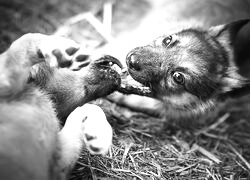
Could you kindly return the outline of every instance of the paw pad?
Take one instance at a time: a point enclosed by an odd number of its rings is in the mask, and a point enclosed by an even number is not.
[[[96,153],[99,153],[101,149],[93,146],[94,145],[91,145],[89,146],[90,150],[91,150]]]
[[[77,62],[81,62],[85,61],[89,59],[89,55],[80,54],[82,55],[78,55],[75,59]]]
[[[65,50],[65,52],[70,56],[71,56],[76,53],[79,49],[80,48],[71,47]]]
[[[59,67],[64,68],[64,67],[68,67],[72,65],[72,60],[69,60],[64,57],[62,53],[59,49],[56,49],[52,51],[52,53],[55,57],[56,56],[58,63]]]
[[[37,54],[38,58],[44,59],[45,58],[40,49],[38,49]]]
[[[90,141],[96,139],[96,138],[97,137],[86,134],[85,136],[87,141]]]

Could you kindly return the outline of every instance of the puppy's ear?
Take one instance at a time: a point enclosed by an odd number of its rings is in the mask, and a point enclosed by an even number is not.
[[[222,94],[232,97],[241,96],[246,94],[250,94],[250,79],[249,81],[250,75],[250,55],[249,51],[250,43],[250,22],[249,18],[244,20],[240,20],[228,24],[211,27],[208,32],[214,38],[218,41],[221,46],[222,50],[221,50],[224,56],[227,60],[226,64],[228,64],[225,72],[221,81],[222,85]]]
[[[243,27],[244,26],[249,22],[250,22],[250,19],[243,19],[245,20],[240,20],[232,22],[232,23],[221,25],[211,27],[208,31],[210,35],[218,40],[221,44],[229,46],[234,46],[234,44],[236,41],[236,39],[240,31]]]

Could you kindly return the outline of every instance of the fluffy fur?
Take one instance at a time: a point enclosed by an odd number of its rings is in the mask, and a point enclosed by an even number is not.
[[[238,71],[239,67],[238,65],[235,51],[236,47],[236,37],[243,26],[249,22],[249,20],[242,20],[228,24],[216,26],[206,29],[199,27],[183,29],[172,34],[164,35],[156,39],[150,44],[146,46],[136,48],[128,53],[126,62],[128,66],[128,70],[131,76],[137,81],[152,88],[153,93],[156,98],[162,100],[167,108],[167,113],[173,116],[178,117],[197,115],[203,114],[207,111],[212,109],[215,103],[240,89],[248,86],[248,79],[240,75]]]
[[[111,144],[112,136],[112,130],[102,110],[97,106],[87,104],[83,106],[82,105],[93,99],[109,94],[119,85],[120,81],[118,73],[111,68],[110,62],[119,63],[117,60],[109,56],[103,56],[86,64],[86,67],[73,71],[67,68],[62,68],[70,65],[77,60],[79,55],[75,53],[78,49],[78,45],[72,41],[61,37],[38,34],[26,34],[14,42],[7,51],[0,55],[0,131],[1,135],[0,140],[0,179],[41,180],[64,179],[67,173],[78,158],[82,147],[84,146],[93,154],[105,154]],[[66,119],[65,125],[60,131],[60,121],[63,125]]]

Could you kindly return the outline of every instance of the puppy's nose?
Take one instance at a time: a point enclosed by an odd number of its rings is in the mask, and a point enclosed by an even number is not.
[[[136,71],[140,71],[141,69],[141,67],[139,61],[138,55],[137,55],[134,53],[129,53],[127,56],[126,61],[128,68],[132,69]]]

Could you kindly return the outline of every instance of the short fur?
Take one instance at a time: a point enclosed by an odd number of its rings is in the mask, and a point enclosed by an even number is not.
[[[233,94],[238,90],[248,87],[249,82],[247,78],[240,75],[238,71],[239,68],[235,51],[236,47],[235,43],[237,35],[243,26],[247,24],[250,20],[241,20],[230,24],[215,26],[208,29],[198,28],[187,28],[170,35],[165,35],[158,38],[149,45],[133,49],[127,56],[127,60],[128,70],[131,76],[137,81],[151,88],[155,97],[163,101],[167,108],[167,113],[175,117],[192,116],[200,115],[213,108],[216,102]],[[182,76],[184,83],[179,83],[175,81],[174,75],[176,72]],[[170,43],[165,41],[170,39]]]

